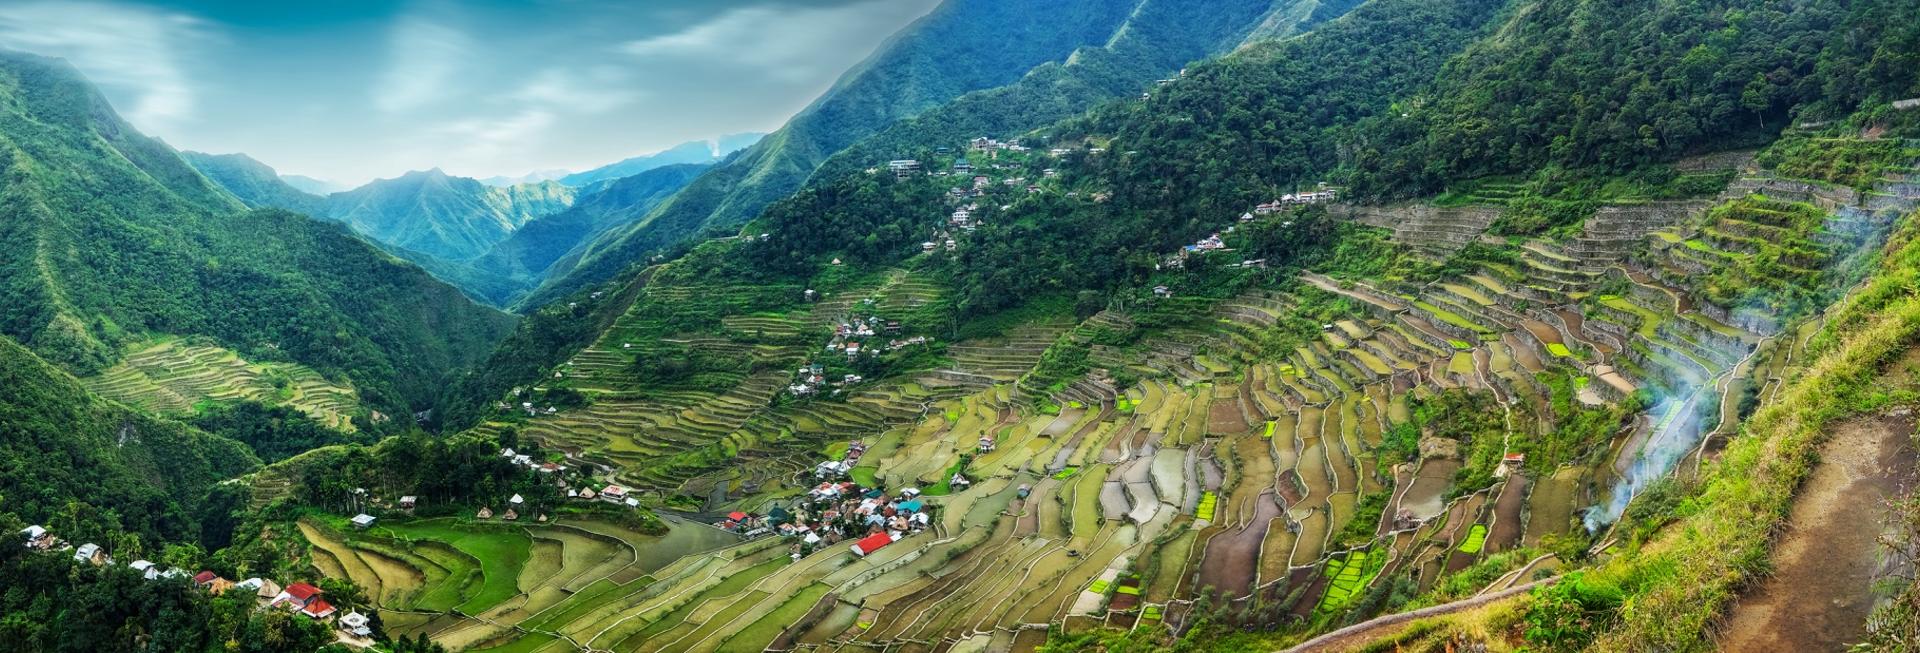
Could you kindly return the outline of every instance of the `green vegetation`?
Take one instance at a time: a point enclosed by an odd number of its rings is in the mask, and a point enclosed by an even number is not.
[[[892,41],[774,133],[716,166],[644,217],[589,242],[575,268],[551,271],[549,282],[521,301],[520,306],[541,306],[613,277],[635,263],[699,235],[729,233],[800,188],[825,159],[896,121],[947,102],[965,93],[1013,83],[1041,63],[1061,60],[1079,48],[1108,42],[1130,14],[1131,5],[1091,0],[1040,3],[1014,3],[941,7]]]
[[[0,331],[70,372],[87,376],[117,360],[121,347],[162,334],[209,336],[253,361],[296,361],[351,383],[365,403],[403,423],[415,406],[428,407],[448,374],[474,363],[511,326],[511,317],[473,304],[457,291],[363,243],[340,227],[281,210],[250,211],[183,162],[173,150],[124,123],[93,88],[68,65],[11,51],[0,58],[0,147],[10,153],[9,178],[0,193],[0,220],[14,226],[0,236],[0,251],[48,254],[5,257],[0,266],[0,303],[10,307]]]
[[[1780,139],[1759,154],[1756,162],[1783,175],[1795,178],[1819,180],[1864,191],[1880,180],[1884,173],[1920,159],[1920,149],[1906,147],[1898,140],[1872,141],[1848,138],[1823,138],[1808,136],[1792,136]]]
[[[193,425],[210,433],[246,444],[265,462],[276,462],[310,450],[340,444],[370,444],[371,438],[332,429],[298,411],[282,406],[271,406],[254,402],[240,402],[232,404],[210,406],[190,420]]]
[[[259,611],[251,592],[233,592],[217,598],[193,588],[187,579],[146,580],[136,571],[118,564],[99,567],[73,561],[70,556],[34,553],[18,545],[0,546],[0,578],[5,578],[8,591],[0,593],[0,631],[9,650],[57,653],[157,650],[203,653],[287,653],[317,651],[344,653],[348,648],[327,646],[336,638],[329,625],[284,611]],[[13,514],[0,513],[0,529],[12,534],[24,526]]]
[[[1618,612],[1619,625],[1597,638],[1595,646],[1617,649],[1656,647],[1672,650],[1702,650],[1711,644],[1703,639],[1704,627],[1731,600],[1743,581],[1765,571],[1769,537],[1785,516],[1794,491],[1809,474],[1827,425],[1852,413],[1871,392],[1880,367],[1907,349],[1920,326],[1920,245],[1914,241],[1917,226],[1910,218],[1901,226],[1875,276],[1831,311],[1827,327],[1811,349],[1816,356],[1802,375],[1748,421],[1741,436],[1732,441],[1718,463],[1707,466],[1692,499],[1679,504],[1680,525],[1663,531],[1654,544],[1596,570],[1596,581],[1618,585],[1627,595]]]
[[[1456,549],[1458,552],[1470,555],[1477,555],[1483,549],[1488,531],[1487,525],[1475,523],[1471,526],[1460,544]]]
[[[0,437],[0,494],[20,517],[49,527],[68,540],[110,542],[124,532],[136,546],[143,542],[157,550],[161,543],[195,539],[200,531],[198,510],[213,484],[256,468],[260,462],[243,444],[174,422],[143,416],[93,396],[75,381],[7,338],[0,336],[0,423],[6,437]]]
[[[1827,72],[1854,62],[1861,53],[1844,51],[1854,40],[1831,38],[1834,23],[1846,21],[1875,31],[1889,28],[1850,21],[1874,6],[1893,13],[1908,0],[1863,3],[1849,15],[1848,3],[1825,1],[1787,7],[1750,0],[1717,1],[1710,7],[1692,3],[1651,1],[1612,3],[1577,0],[1541,0],[1513,13],[1502,33],[1525,37],[1484,39],[1452,62],[1420,102],[1409,102],[1389,115],[1367,119],[1360,130],[1370,136],[1370,147],[1353,161],[1351,180],[1358,193],[1373,196],[1411,196],[1440,190],[1451,180],[1559,167],[1625,171],[1702,149],[1725,149],[1762,142],[1785,125],[1797,107],[1820,100],[1827,116],[1847,114],[1866,92],[1821,88]],[[1880,68],[1852,80],[1874,88],[1911,87],[1915,72]],[[1565,56],[1573,42],[1584,55]]]

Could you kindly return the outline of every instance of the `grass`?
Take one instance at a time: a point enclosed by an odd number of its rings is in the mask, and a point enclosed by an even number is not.
[[[1475,555],[1481,552],[1484,547],[1488,529],[1485,525],[1476,523],[1471,526],[1466,537],[1456,551],[1470,555]]]
[[[1196,519],[1211,520],[1214,518],[1218,499],[1216,493],[1209,491],[1203,493],[1196,507],[1195,514]]]
[[[1384,561],[1380,556],[1371,556],[1366,550],[1359,550],[1328,560],[1324,573],[1331,578],[1316,608],[1317,613],[1326,614],[1343,608],[1370,583]]]
[[[859,465],[852,468],[848,471],[851,480],[862,487],[874,487],[878,485],[877,477],[878,465]]]
[[[1262,437],[1269,440],[1273,437],[1276,428],[1277,420],[1270,420],[1265,423]]]
[[[1063,480],[1071,478],[1079,471],[1078,467],[1069,466],[1062,469],[1052,475],[1052,478],[1059,480]]]
[[[718,647],[717,651],[739,651],[744,653],[761,651],[771,644],[787,628],[803,619],[832,588],[824,583],[816,582],[805,587],[784,601],[773,610],[747,626],[726,640]]]
[[[1555,357],[1565,358],[1572,355],[1571,351],[1565,344],[1554,342],[1556,343],[1547,343],[1546,347],[1548,352]]]
[[[521,530],[462,524],[451,520],[441,519],[387,525],[376,530],[404,540],[429,540],[442,543],[478,561],[482,581],[477,591],[456,607],[467,614],[476,614],[493,607],[519,593],[517,582],[519,571],[528,561],[532,544],[530,538]],[[429,597],[423,596],[420,602],[426,603]]]

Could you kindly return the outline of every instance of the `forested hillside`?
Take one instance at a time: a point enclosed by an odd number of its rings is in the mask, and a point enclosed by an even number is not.
[[[536,306],[606,280],[640,260],[714,227],[727,231],[755,217],[765,206],[798,189],[825,158],[891,124],[969,92],[1009,84],[1042,63],[1062,60],[1079,48],[1109,41],[1139,3],[1132,1],[1092,0],[1029,3],[988,0],[955,0],[944,3],[885,43],[871,58],[844,74],[833,88],[790,120],[787,125],[709,171],[637,223],[608,233],[546,281],[542,289],[517,305]]]
[[[377,242],[447,260],[462,261],[479,256],[534,218],[557,213],[571,205],[577,192],[571,187],[552,181],[503,187],[488,186],[470,178],[450,176],[437,169],[410,172],[397,178],[377,180],[356,189],[328,196],[325,216],[345,223]]]
[[[1012,85],[969,93],[943,105],[898,122],[838,154],[823,165],[817,175],[835,176],[895,159],[927,154],[920,151],[932,143],[957,143],[981,136],[1008,139],[1084,112],[1097,103],[1153,88],[1152,80],[1172,77],[1186,64],[1232,50],[1246,40],[1282,39],[1311,30],[1343,15],[1360,2],[1304,0],[1237,0],[1207,3],[1156,1],[1142,2],[1110,41],[1077,50],[1068,60],[1040,65]]]
[[[1556,0],[1528,4],[1494,37],[1449,64],[1435,85],[1404,97],[1394,114],[1369,121],[1350,145],[1352,182],[1360,193],[1391,198],[1432,193],[1451,180],[1553,167],[1618,171],[1695,152],[1763,144],[1793,121],[1820,122],[1841,118],[1866,101],[1892,102],[1916,83],[1914,45],[1908,4],[1876,0],[1795,2],[1724,0],[1709,2],[1648,1],[1613,3]]]
[[[314,216],[325,216],[326,198],[299,190],[286,182],[269,166],[244,154],[209,154],[183,150],[180,155],[186,162],[222,188],[231,193],[249,208],[279,208]]]
[[[205,335],[256,360],[294,360],[357,385],[364,402],[390,415],[404,415],[410,406],[430,405],[442,376],[477,361],[511,324],[511,317],[474,304],[416,267],[384,255],[338,226],[279,210],[250,211],[187,164],[172,150],[128,126],[75,70],[55,60],[9,52],[0,54],[0,176],[0,248],[13,254],[0,259],[0,284],[8,310],[0,317],[0,331],[75,374],[94,374],[120,357],[123,348],[161,334]]]

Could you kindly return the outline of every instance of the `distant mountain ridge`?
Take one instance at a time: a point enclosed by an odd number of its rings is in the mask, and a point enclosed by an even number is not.
[[[571,187],[552,181],[506,187],[489,186],[470,178],[451,176],[438,169],[410,172],[393,179],[380,179],[355,189],[328,196],[325,216],[348,223],[357,231],[383,243],[451,260],[466,260],[480,255],[535,217],[560,212],[572,204],[576,193]]]
[[[646,171],[670,165],[685,164],[709,164],[717,162],[733,153],[746,148],[761,140],[767,134],[754,132],[721,136],[715,140],[690,141],[659,152],[630,158],[586,171],[565,175],[557,178],[561,183],[577,187],[590,187],[594,184],[639,174]]]

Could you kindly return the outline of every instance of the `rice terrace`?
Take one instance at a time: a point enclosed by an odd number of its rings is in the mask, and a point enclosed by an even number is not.
[[[1920,651],[1920,0],[762,0],[247,4],[174,0],[16,0],[0,4],[0,524],[0,650],[57,653],[1704,653],[1710,651]]]

